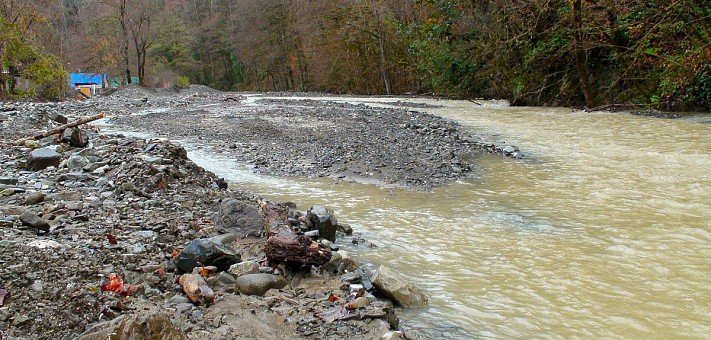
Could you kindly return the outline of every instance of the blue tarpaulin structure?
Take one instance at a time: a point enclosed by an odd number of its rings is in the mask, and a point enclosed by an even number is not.
[[[99,87],[103,87],[106,82],[108,78],[106,74],[98,73],[70,73],[70,85],[73,87],[84,85],[96,85]]]

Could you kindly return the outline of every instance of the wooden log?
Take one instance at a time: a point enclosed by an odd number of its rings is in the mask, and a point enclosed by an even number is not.
[[[61,133],[66,129],[75,127],[100,119],[105,118],[105,113],[100,113],[100,114],[88,117],[84,117],[73,122],[62,125],[49,130],[38,134],[33,137],[36,141],[37,140],[53,135]]]
[[[331,253],[330,249],[323,248],[316,242],[304,235],[297,235],[286,225],[281,225],[270,229],[269,236],[264,249],[266,255],[269,262],[273,264],[280,263],[303,265],[313,265],[320,266],[330,261],[331,257]]]
[[[61,133],[66,129],[76,127],[105,117],[105,113],[102,112],[98,115],[87,117],[82,118],[76,121],[62,125],[44,132],[41,132],[34,136],[27,138],[21,138],[15,141],[14,140],[14,145],[20,146],[25,144],[29,140],[37,140],[53,135]]]

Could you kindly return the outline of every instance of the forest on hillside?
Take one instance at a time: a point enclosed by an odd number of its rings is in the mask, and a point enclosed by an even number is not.
[[[127,82],[137,76],[143,86],[202,84],[224,90],[287,91],[316,91],[359,94],[428,94],[457,98],[503,98],[517,105],[562,105],[596,107],[615,102],[665,110],[711,110],[711,10],[707,0],[640,1],[636,0],[355,0],[311,1],[281,0],[0,0],[0,97],[34,96],[53,98],[60,96],[68,72],[102,72]],[[24,94],[12,86],[14,73],[32,81],[36,88]]]

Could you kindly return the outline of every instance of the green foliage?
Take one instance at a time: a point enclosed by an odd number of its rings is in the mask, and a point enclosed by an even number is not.
[[[0,96],[28,99],[33,98],[48,100],[55,100],[62,99],[67,89],[68,74],[57,57],[38,52],[36,47],[24,41],[22,36],[13,24],[9,23],[0,16],[0,46],[5,48],[0,48],[0,66],[9,70],[16,70],[22,78],[29,80],[32,84],[31,89],[16,89],[11,78],[2,79],[3,84],[0,84]]]
[[[184,76],[176,76],[174,81],[174,85],[179,88],[187,88],[190,86],[190,82],[188,77]]]
[[[59,59],[53,56],[38,55],[35,61],[22,70],[21,74],[23,78],[29,79],[33,82],[37,95],[42,99],[46,99],[53,100],[63,98],[64,94],[67,90],[68,86],[66,82],[69,76],[66,70],[63,68]]]

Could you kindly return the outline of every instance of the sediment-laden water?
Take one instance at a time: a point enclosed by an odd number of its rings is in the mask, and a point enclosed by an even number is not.
[[[374,262],[387,263],[422,286],[430,296],[431,308],[404,313],[408,326],[434,336],[503,338],[540,336],[571,337],[704,337],[711,333],[711,126],[707,115],[671,120],[635,116],[623,113],[587,113],[557,108],[511,108],[502,103],[400,98],[327,98],[322,99],[379,105],[420,103],[418,110],[455,120],[475,134],[483,133],[491,140],[517,144],[528,158],[520,160],[485,154],[476,160],[481,169],[469,179],[438,188],[433,192],[417,192],[323,179],[286,179],[256,175],[243,167],[206,151],[192,148],[190,156],[199,163],[239,186],[275,200],[291,200],[303,209],[314,203],[332,206],[342,222],[350,223],[380,247],[376,250],[359,252]]]

